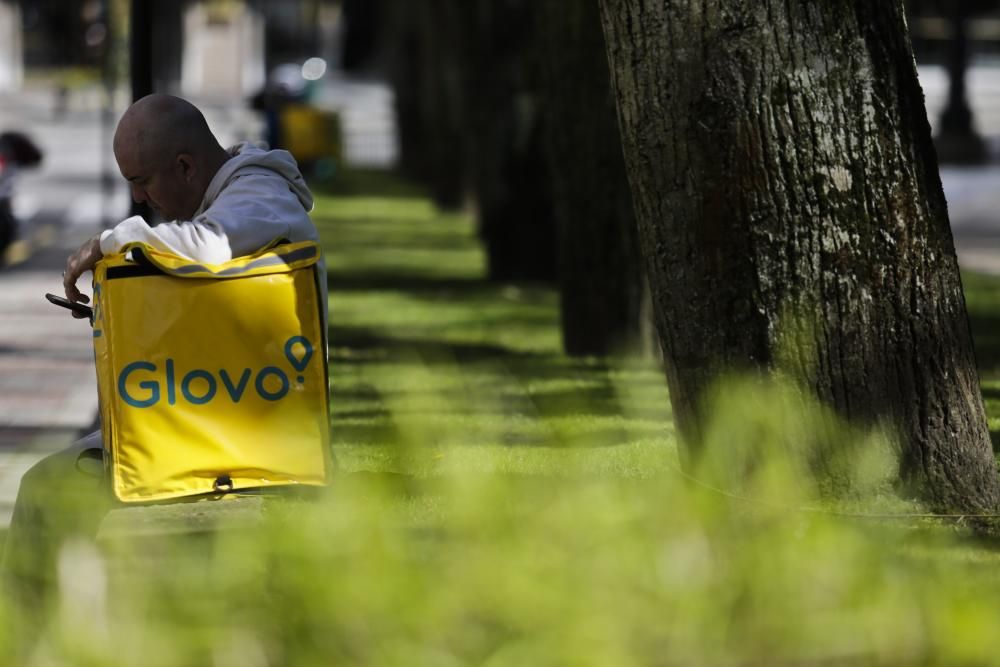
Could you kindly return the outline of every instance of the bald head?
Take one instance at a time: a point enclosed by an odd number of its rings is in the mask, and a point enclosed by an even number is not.
[[[197,155],[214,150],[222,150],[209,128],[203,115],[195,106],[183,99],[165,94],[154,94],[142,98],[127,109],[119,122],[114,139],[115,153],[128,144],[131,149],[138,152],[138,157],[143,161],[168,159],[179,153]]]
[[[153,94],[139,100],[126,110],[118,124],[113,141],[114,152],[123,176],[131,183],[133,196],[138,202],[147,201],[167,219],[190,219],[198,207],[211,179],[228,157],[210,130],[203,115],[195,106],[183,99],[165,94]]]

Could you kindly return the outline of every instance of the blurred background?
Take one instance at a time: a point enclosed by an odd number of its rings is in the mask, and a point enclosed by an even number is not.
[[[44,292],[61,292],[59,275],[67,254],[84,239],[126,217],[134,209],[111,154],[111,139],[118,117],[131,101],[154,91],[183,95],[201,108],[223,145],[250,139],[289,149],[300,162],[315,187],[324,188],[360,171],[396,172],[420,183],[439,207],[473,212],[486,253],[486,271],[493,280],[553,281],[552,191],[547,190],[539,146],[544,140],[544,98],[539,92],[538,65],[559,46],[558,25],[537,19],[528,0],[391,2],[387,0],[0,0],[0,252],[0,524],[6,523],[20,476],[42,454],[59,448],[92,423],[96,405],[91,345],[83,330],[41,299]],[[911,34],[936,145],[962,267],[1000,273],[1000,38],[1000,2],[911,0],[908,4]]]
[[[299,161],[319,164],[320,173],[326,175],[345,156],[357,165],[388,167],[396,160],[389,88],[369,78],[370,55],[351,55],[350,79],[344,66],[347,15],[369,21],[367,3],[312,0],[199,1],[59,0],[0,1],[0,131],[21,131],[37,143],[46,157],[39,169],[20,173],[14,205],[23,247],[14,247],[7,263],[19,263],[28,251],[33,229],[50,224],[103,225],[116,221],[130,208],[107,144],[119,115],[132,100],[154,91],[183,95],[205,110],[211,126],[225,146],[242,140],[265,141],[293,148]],[[341,148],[339,122],[347,122],[350,142]],[[285,122],[285,137],[277,138],[278,124]]]

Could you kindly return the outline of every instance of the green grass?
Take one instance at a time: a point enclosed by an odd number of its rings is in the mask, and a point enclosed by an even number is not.
[[[320,196],[315,217],[324,239],[330,286],[333,448],[343,470],[401,471],[410,474],[460,473],[486,469],[529,474],[563,474],[570,468],[644,477],[662,473],[675,456],[668,400],[661,372],[650,362],[631,360],[572,360],[561,355],[556,294],[548,288],[490,284],[484,280],[484,255],[470,216],[438,213],[424,198],[400,195],[392,197]]]
[[[993,276],[971,273],[967,273],[962,276],[971,326],[976,346],[977,361],[980,371],[981,385],[995,452],[1000,450],[1000,280]]]
[[[102,82],[100,68],[96,67],[76,66],[78,67],[64,67],[32,68],[26,74],[28,85],[44,85],[48,86],[59,85],[72,90],[98,85]]]
[[[0,646],[31,647],[19,664],[120,665],[643,665],[1000,664],[1000,572],[997,545],[947,521],[834,516],[831,511],[907,513],[920,507],[893,494],[891,449],[884,433],[851,430],[786,386],[757,378],[730,378],[722,387],[706,439],[710,454],[693,481],[680,475],[664,377],[653,362],[633,359],[567,359],[559,350],[556,297],[550,289],[484,283],[482,254],[469,216],[438,213],[412,189],[380,176],[374,194],[364,192],[364,180],[351,176],[336,194],[319,196],[316,213],[330,269],[332,426],[340,474],[320,503],[273,503],[260,531],[225,531],[196,539],[138,539],[102,551],[83,541],[65,547],[60,588],[40,622],[0,616]],[[969,275],[967,283],[990,409],[995,408],[1000,354],[990,356],[991,318],[1000,317],[1000,280]],[[809,452],[817,443],[856,452],[843,464],[847,493],[831,503],[828,488],[809,473]]]

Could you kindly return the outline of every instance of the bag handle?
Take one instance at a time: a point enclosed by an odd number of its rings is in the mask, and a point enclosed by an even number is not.
[[[278,238],[253,254],[239,257],[224,263],[215,265],[202,263],[155,249],[139,242],[126,245],[122,250],[125,260],[125,266],[111,267],[108,273],[109,278],[118,277],[118,272],[114,272],[112,268],[125,268],[120,277],[142,275],[168,275],[181,278],[204,278],[223,279],[285,272],[313,265],[321,259],[321,249],[316,241],[303,241],[289,244],[286,239]]]

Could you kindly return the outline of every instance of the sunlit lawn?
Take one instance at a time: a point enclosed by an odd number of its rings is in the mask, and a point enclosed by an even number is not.
[[[963,281],[973,334],[976,342],[976,351],[983,394],[986,404],[990,428],[995,450],[1000,446],[1000,278],[978,274],[963,274]]]
[[[849,431],[785,387],[742,378],[725,385],[706,434],[716,464],[698,471],[698,481],[681,476],[663,375],[653,361],[638,359],[568,359],[559,352],[556,294],[547,286],[489,284],[483,280],[484,260],[470,216],[437,212],[417,191],[382,176],[369,181],[355,177],[319,198],[314,216],[323,236],[330,279],[333,448],[341,469],[328,496],[320,503],[272,502],[263,529],[134,546],[106,555],[85,544],[73,545],[64,561],[63,587],[47,620],[28,628],[43,639],[27,664],[134,665],[661,665],[1000,664],[1000,565],[996,545],[951,522],[912,517],[883,518],[832,514],[920,513],[919,504],[894,495],[879,433]],[[989,409],[1000,416],[1000,329],[1000,280],[966,277]],[[793,456],[814,441],[857,447],[848,496],[830,501]],[[14,626],[0,618],[0,640],[17,646]]]
[[[625,476],[648,477],[665,472],[676,458],[664,379],[654,362],[638,360],[570,359],[560,354],[556,293],[549,286],[497,285],[484,281],[484,256],[469,215],[440,213],[419,196],[373,197],[321,197],[315,217],[324,238],[330,285],[333,447],[343,470],[387,470],[417,474],[472,472],[489,468],[506,472],[562,474],[579,468]]]

